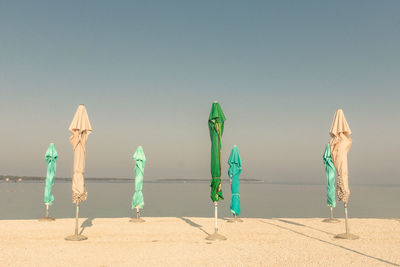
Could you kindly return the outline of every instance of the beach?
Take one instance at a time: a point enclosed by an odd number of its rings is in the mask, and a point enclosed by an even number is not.
[[[335,224],[322,223],[322,218],[278,218],[274,219],[244,218],[244,223],[228,223],[226,219],[219,219],[220,233],[227,237],[227,241],[206,241],[207,235],[213,232],[213,219],[196,217],[145,217],[145,223],[130,223],[128,218],[83,218],[79,219],[80,231],[88,240],[78,242],[64,241],[65,237],[74,233],[74,219],[58,219],[53,222],[40,222],[36,220],[0,220],[0,256],[2,266],[181,266],[363,266],[400,266],[400,219],[350,219],[350,231],[360,236],[359,240],[342,240],[334,238],[334,235],[345,231],[344,220]]]

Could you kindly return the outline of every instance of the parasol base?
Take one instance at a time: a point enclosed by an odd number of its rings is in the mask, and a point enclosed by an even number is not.
[[[211,241],[218,240],[227,240],[227,238],[226,237],[222,235],[217,232],[213,232],[215,233],[211,234],[204,239],[209,240],[213,240]]]
[[[85,236],[81,235],[71,235],[66,237],[65,236],[65,240],[70,241],[81,241],[89,239]]]
[[[347,233],[343,233],[336,235],[333,237],[340,239],[347,239],[354,240],[359,239],[359,236],[353,234]]]
[[[227,222],[232,223],[238,223],[243,222],[243,220],[239,218],[235,217],[236,218],[231,218],[227,220]]]
[[[145,220],[141,218],[130,218],[132,219],[128,222],[138,223],[142,223],[146,221]]]
[[[51,222],[49,221],[55,221],[55,218],[49,217],[43,217],[37,220],[42,222],[45,221]]]
[[[333,218],[329,218],[322,220],[322,222],[329,223],[339,223],[340,221],[340,220]]]

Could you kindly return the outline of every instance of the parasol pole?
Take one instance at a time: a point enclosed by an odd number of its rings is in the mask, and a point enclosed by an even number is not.
[[[224,236],[218,233],[218,221],[217,223],[218,215],[218,202],[216,201],[214,202],[215,210],[215,229],[214,233],[207,236],[206,239],[207,240],[225,240],[228,239]]]
[[[348,214],[347,203],[344,203],[345,217],[345,226],[346,232],[344,233],[339,234],[334,237],[336,238],[345,239],[349,239],[354,240],[359,238],[359,236],[355,235],[350,233],[348,222]]]
[[[215,233],[219,232],[218,231],[218,202],[216,201],[214,202],[215,208]]]
[[[345,221],[346,235],[350,234],[349,233],[348,220],[348,214],[347,203],[344,204],[345,214]]]
[[[330,218],[327,218],[322,221],[322,222],[331,223],[337,223],[341,221],[335,218],[334,219],[333,208],[332,206],[328,206],[330,207]]]
[[[221,153],[220,142],[221,142],[219,133],[218,128],[217,126],[216,129],[216,130],[218,138],[218,149],[219,159],[219,163],[220,177],[221,175]],[[216,201],[214,202],[215,208],[215,233],[219,232],[218,231],[218,202]]]
[[[135,209],[136,209],[136,218],[132,218],[131,217],[130,222],[137,223],[141,223],[145,222],[145,220],[141,218],[140,217],[140,210],[138,205]]]
[[[79,205],[77,200],[76,202],[76,213],[75,228],[75,234],[77,237],[78,233],[78,223],[79,209]]]
[[[46,209],[46,218],[50,217],[49,216],[49,203],[45,203]]]
[[[45,217],[40,218],[39,221],[54,221],[55,219],[51,217],[49,217],[49,203],[45,203],[46,210],[46,214]]]
[[[76,203],[76,209],[75,226],[75,231],[74,235],[67,236],[65,239],[65,240],[70,241],[80,241],[88,239],[87,237],[78,233],[78,228],[79,210],[79,202],[78,200],[74,203]]]

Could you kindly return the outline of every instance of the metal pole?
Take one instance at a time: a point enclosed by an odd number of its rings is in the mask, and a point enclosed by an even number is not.
[[[49,203],[45,203],[46,207],[46,218],[49,217]]]
[[[345,210],[345,222],[346,230],[346,234],[349,234],[348,219],[347,203],[344,204]]]
[[[219,178],[221,175],[221,139],[219,135],[218,127],[215,128],[218,136],[218,149],[219,167]],[[218,202],[216,201],[214,202],[215,206],[215,233],[219,232],[218,231],[218,221],[217,223],[218,215]]]
[[[139,207],[136,207],[136,216],[138,220],[139,218]]]
[[[217,223],[218,215],[218,202],[216,201],[214,202],[215,206],[215,232],[218,232],[218,221]]]
[[[79,205],[77,201],[76,203],[76,215],[75,230],[75,234],[77,237],[78,233],[78,219],[79,209]]]
[[[331,205],[330,210],[330,219],[333,219],[333,208]]]

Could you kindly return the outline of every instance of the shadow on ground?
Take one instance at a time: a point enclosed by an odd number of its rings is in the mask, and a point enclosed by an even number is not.
[[[93,226],[93,223],[92,223],[94,219],[93,217],[90,217],[86,219],[81,225],[81,230],[79,234],[80,235],[82,234],[87,227],[89,227]]]
[[[201,225],[198,224],[187,218],[182,217],[178,218],[182,220],[186,223],[193,227],[197,228],[208,236],[209,235],[211,235],[203,229]]]
[[[320,229],[305,225],[295,222],[283,219],[277,219],[278,221],[294,225],[299,226],[305,227],[310,229],[318,231],[332,236],[336,234],[332,233],[331,233]]]
[[[260,221],[260,222],[268,224],[297,234],[326,244],[333,246],[338,247],[343,249],[357,254],[363,256],[394,266],[400,266],[400,265],[389,261],[384,259],[369,255],[350,248],[324,240],[309,235],[289,228],[276,224],[261,220]],[[277,221],[282,221],[280,222],[288,223],[293,225],[306,227],[311,228],[307,226],[299,223],[283,220],[278,219]]]

